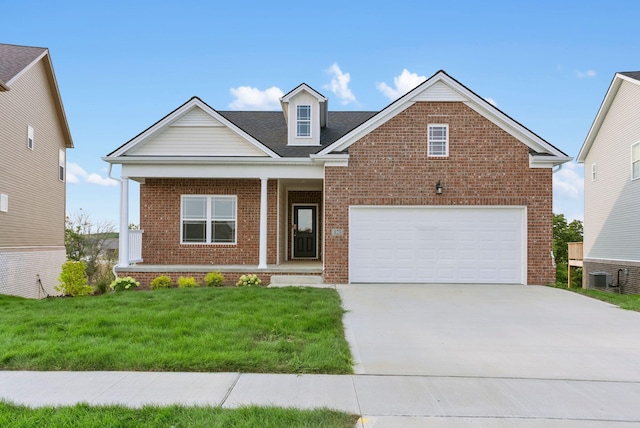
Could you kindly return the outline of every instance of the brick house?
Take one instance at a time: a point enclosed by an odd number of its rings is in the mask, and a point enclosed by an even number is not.
[[[162,272],[172,275],[199,275],[214,270],[235,274],[256,273],[268,281],[280,281],[283,275],[315,275],[326,283],[378,282],[547,284],[555,280],[552,253],[552,168],[568,161],[569,157],[441,70],[426,81],[379,112],[334,112],[327,110],[328,99],[304,83],[281,98],[282,112],[216,111],[196,96],[104,158],[109,164],[122,164],[120,258],[117,269],[120,275],[132,275],[145,283]],[[141,229],[133,239],[128,230],[128,180],[140,181]]]

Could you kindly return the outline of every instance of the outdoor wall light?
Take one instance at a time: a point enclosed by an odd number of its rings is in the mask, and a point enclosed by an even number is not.
[[[439,179],[436,185],[436,194],[441,195],[443,192],[443,186],[440,181]]]

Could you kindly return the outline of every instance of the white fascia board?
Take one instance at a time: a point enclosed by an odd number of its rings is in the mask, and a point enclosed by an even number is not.
[[[552,168],[558,165],[571,161],[574,158],[570,157],[542,156],[537,156],[529,155],[529,168]]]
[[[194,97],[186,103],[152,126],[120,148],[115,151],[110,157],[116,157],[125,155],[131,149],[149,138],[154,136],[179,119],[190,111],[195,107],[199,107],[231,130],[239,135],[251,144],[272,158],[279,158],[281,157],[263,144],[239,128],[220,114],[199,99]]]
[[[443,72],[440,72],[388,106],[376,115],[317,154],[321,155],[343,150],[353,143],[411,106],[415,103],[414,99],[438,82],[443,82],[452,90],[468,100],[465,104],[472,109],[534,150],[546,152],[559,158],[566,158],[566,155],[536,135],[532,132],[492,106],[488,102],[465,87]]]
[[[610,108],[621,85],[623,80],[636,84],[640,83],[639,82],[626,76],[616,73],[604,98],[585,140],[577,156],[577,163],[584,163],[591,147]]]
[[[194,156],[126,156],[117,157],[115,156],[107,156],[102,158],[102,160],[111,164],[160,164],[169,165],[173,164],[190,165],[196,165],[200,164],[213,165],[235,164],[242,165],[258,165],[262,164],[271,165],[284,165],[288,164],[311,165],[313,164],[310,158],[305,157],[297,158],[279,158],[257,157],[216,157]]]
[[[288,178],[295,179],[322,179],[324,175],[324,168],[322,164],[313,164],[308,162],[304,164],[284,164],[280,163],[266,164],[254,164],[248,167],[246,164],[238,163],[200,164],[191,164],[127,163],[122,165],[122,176],[133,178],[218,178],[253,179],[267,178],[272,179]]]
[[[543,152],[548,153],[554,157],[565,158],[566,155],[521,125],[511,119],[505,120],[505,118],[501,117],[487,109],[473,102],[465,102],[466,105],[521,142],[537,152]]]
[[[321,162],[324,166],[331,167],[338,166],[343,167],[348,166],[349,154],[339,154],[317,155],[313,154],[309,157],[315,162]]]

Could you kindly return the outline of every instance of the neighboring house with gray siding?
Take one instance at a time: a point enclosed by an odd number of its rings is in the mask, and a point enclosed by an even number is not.
[[[620,72],[615,75],[578,156],[578,162],[585,165],[584,273],[583,282],[586,287],[594,287],[594,272],[604,272],[610,275],[609,282],[614,286],[620,286],[623,293],[640,293],[640,76],[640,72]]]
[[[43,297],[47,294],[57,294],[54,290],[62,265],[66,258],[64,243],[66,188],[66,149],[74,148],[48,49],[44,48],[0,44],[0,178],[0,293],[33,298]]]

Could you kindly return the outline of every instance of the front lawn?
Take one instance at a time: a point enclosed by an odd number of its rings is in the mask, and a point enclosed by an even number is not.
[[[38,427],[43,428],[74,427],[80,428],[87,427],[155,427],[260,427],[264,428],[303,427],[351,428],[355,425],[357,417],[346,413],[326,409],[308,410],[287,409],[268,407],[247,407],[236,409],[224,409],[217,407],[195,407],[173,406],[166,407],[146,406],[141,409],[132,409],[121,406],[104,406],[94,407],[84,404],[74,406],[31,408],[0,402],[0,426],[16,428]]]
[[[38,301],[0,295],[0,370],[63,370],[174,371],[300,373],[320,373],[341,374],[352,373],[350,350],[344,337],[340,299],[335,289],[289,288],[204,288],[112,293],[94,297],[54,298]]]

